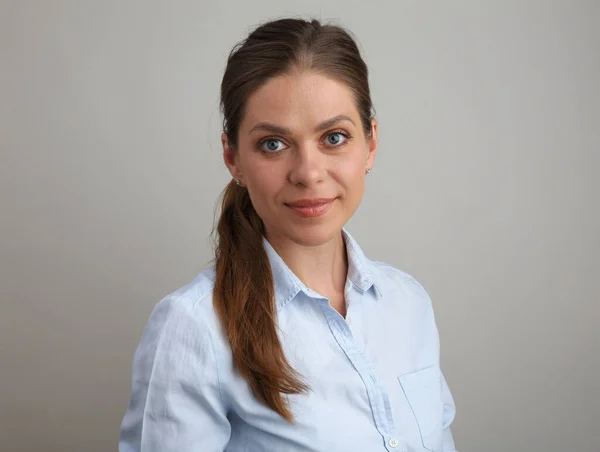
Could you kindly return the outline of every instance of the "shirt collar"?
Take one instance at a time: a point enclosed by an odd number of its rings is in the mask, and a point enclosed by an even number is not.
[[[273,276],[277,309],[279,310],[294,298],[299,292],[303,292],[311,298],[324,299],[324,297],[306,286],[289,268],[265,237],[263,237],[263,245],[270,263]],[[362,250],[356,241],[344,227],[342,231],[348,257],[348,278],[360,291],[366,292],[373,286],[377,298],[382,298],[381,285],[378,279],[378,271],[373,262],[367,258]]]

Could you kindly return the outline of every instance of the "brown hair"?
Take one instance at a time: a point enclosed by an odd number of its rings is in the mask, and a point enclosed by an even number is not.
[[[277,326],[273,276],[268,258],[263,247],[264,225],[254,208],[247,190],[231,181],[223,191],[221,213],[216,227],[217,235],[215,250],[216,279],[214,289],[214,306],[230,344],[235,368],[248,383],[256,397],[290,422],[294,419],[283,394],[300,394],[309,389],[287,360],[277,333]],[[244,40],[235,46],[229,55],[221,86],[221,108],[223,116],[223,128],[231,148],[237,150],[239,129],[249,96],[268,80],[279,75],[305,70],[317,71],[342,82],[352,89],[365,133],[370,136],[373,113],[368,82],[368,71],[355,42],[347,30],[335,25],[323,25],[317,20],[309,21],[289,18],[272,21],[259,26]]]

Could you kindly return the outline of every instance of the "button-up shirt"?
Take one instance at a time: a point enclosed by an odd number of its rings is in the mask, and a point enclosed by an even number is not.
[[[440,366],[439,337],[431,301],[426,291],[412,276],[389,265],[368,259],[352,236],[344,228],[342,232],[348,256],[348,269],[345,290],[347,313],[345,318],[332,308],[328,299],[306,286],[289,268],[264,237],[263,244],[273,271],[279,336],[287,359],[311,389],[307,393],[286,396],[295,422],[290,423],[258,400],[233,365],[231,350],[213,306],[214,266],[203,270],[188,284],[163,298],[153,310],[134,356],[131,398],[121,426],[119,452],[415,452],[455,452],[450,426],[455,416],[455,405]]]

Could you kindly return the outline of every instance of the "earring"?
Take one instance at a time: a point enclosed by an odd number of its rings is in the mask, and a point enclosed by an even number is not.
[[[240,186],[241,186],[241,184],[240,180],[236,179],[234,179],[237,185]]]
[[[366,169],[366,174],[370,174],[371,173],[371,169],[369,168]]]

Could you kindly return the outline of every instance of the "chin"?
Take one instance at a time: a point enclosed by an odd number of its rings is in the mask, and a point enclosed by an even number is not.
[[[314,218],[301,218],[287,211],[279,212],[271,216],[272,220],[270,228],[267,224],[267,230],[280,239],[289,240],[301,246],[313,247],[322,245],[330,241],[338,235],[349,218],[346,218],[346,211],[338,207],[332,209],[323,216]]]
[[[343,223],[332,220],[320,223],[315,222],[311,223],[290,225],[281,232],[296,243],[303,246],[319,246],[328,242],[338,234],[340,235]]]

